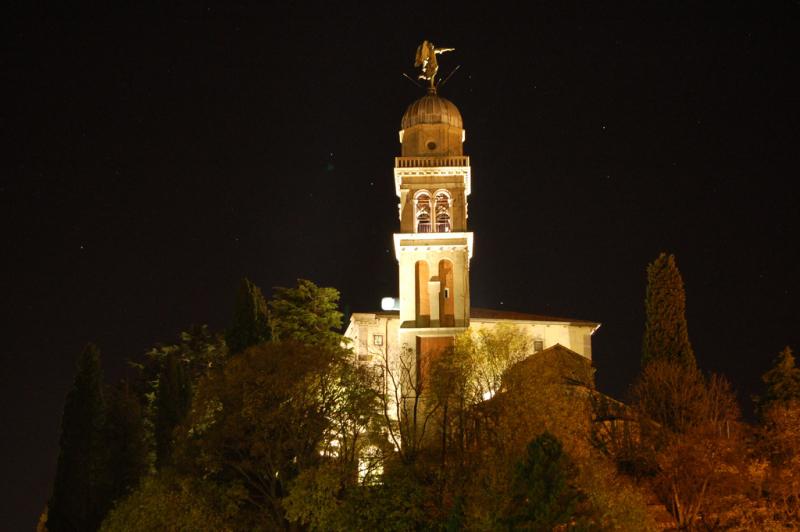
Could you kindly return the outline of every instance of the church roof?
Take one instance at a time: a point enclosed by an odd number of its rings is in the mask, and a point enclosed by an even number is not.
[[[461,115],[456,106],[448,100],[439,96],[434,92],[426,95],[409,105],[402,118],[401,127],[404,130],[418,124],[444,124],[459,128],[463,128],[463,123]]]
[[[500,319],[524,321],[541,321],[564,322],[579,325],[598,325],[598,323],[590,321],[570,318],[543,315],[502,310],[480,308],[472,307],[470,314],[471,319]]]
[[[569,323],[575,325],[598,326],[598,322],[570,318],[550,316],[511,311],[480,308],[472,307],[469,318],[477,320],[508,320],[525,321],[548,322],[558,322]],[[399,311],[380,311],[375,313],[376,316],[399,317]]]

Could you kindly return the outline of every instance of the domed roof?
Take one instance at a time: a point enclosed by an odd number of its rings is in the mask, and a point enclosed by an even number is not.
[[[444,124],[459,128],[463,128],[463,123],[461,115],[456,106],[448,100],[439,96],[434,92],[425,95],[409,105],[402,118],[401,125],[401,129],[406,129],[418,124]]]

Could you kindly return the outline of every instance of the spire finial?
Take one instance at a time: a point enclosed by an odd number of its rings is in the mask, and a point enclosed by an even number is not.
[[[436,55],[456,50],[453,48],[436,48],[434,44],[425,39],[417,48],[415,60],[415,67],[421,67],[421,73],[418,78],[430,81],[429,93],[435,93],[436,89],[436,85],[435,78],[438,71],[438,62]]]

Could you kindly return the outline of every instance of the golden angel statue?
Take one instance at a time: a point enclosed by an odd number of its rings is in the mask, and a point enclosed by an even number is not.
[[[453,51],[455,48],[436,48],[433,43],[426,40],[417,48],[415,62],[415,67],[421,67],[421,73],[418,78],[429,80],[432,88],[435,88],[435,79],[438,69],[438,62],[436,56],[443,53]]]

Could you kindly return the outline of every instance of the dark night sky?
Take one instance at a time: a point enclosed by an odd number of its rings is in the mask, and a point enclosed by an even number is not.
[[[646,264],[663,250],[675,253],[686,285],[690,335],[701,367],[728,375],[747,410],[761,374],[784,345],[800,348],[798,321],[798,147],[800,6],[797,2],[721,3],[699,9],[676,1],[584,8],[574,3],[531,4],[530,12],[513,12],[495,3],[466,13],[462,2],[435,7],[422,3],[393,3],[406,9],[314,10],[308,5],[259,7],[258,2],[184,2],[171,8],[118,11],[36,8],[5,20],[2,54],[4,153],[0,181],[0,215],[5,273],[0,279],[3,330],[0,417],[3,437],[0,529],[30,530],[47,499],[55,464],[61,412],[78,354],[88,340],[100,345],[109,382],[121,376],[125,358],[137,357],[155,342],[169,342],[192,323],[226,326],[239,277],[247,275],[266,291],[302,277],[340,289],[346,310],[376,310],[381,296],[397,294],[397,273],[390,240],[398,225],[392,174],[400,118],[406,106],[422,93],[400,75],[412,73],[413,52],[423,37],[458,50],[443,57],[441,73],[462,66],[440,93],[460,107],[468,134],[465,149],[474,164],[469,226],[476,235],[471,277],[472,305],[602,321],[593,345],[599,388],[622,399],[639,366]]]

